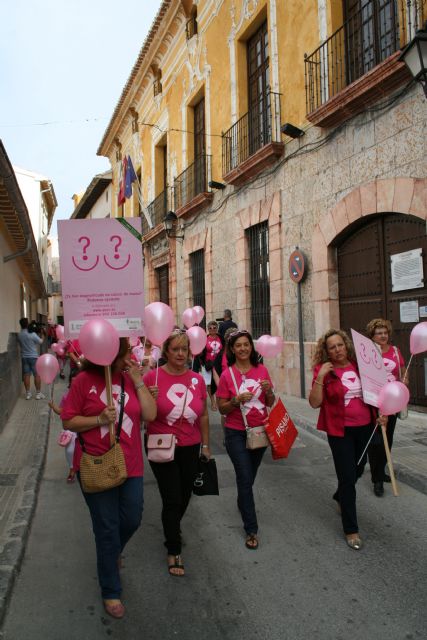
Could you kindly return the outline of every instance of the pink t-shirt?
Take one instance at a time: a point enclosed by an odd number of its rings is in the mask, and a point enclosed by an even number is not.
[[[221,339],[217,336],[212,336],[208,335],[206,345],[206,361],[214,361],[219,352],[221,351],[222,347]]]
[[[401,370],[405,365],[402,355],[400,351],[397,347],[390,346],[387,352],[382,354],[383,361],[387,374],[387,381],[390,382],[397,380],[399,380],[399,363]],[[397,351],[397,357],[396,353],[395,348]]]
[[[181,375],[171,375],[161,367],[159,367],[157,385],[159,390],[157,401],[157,415],[155,420],[147,425],[147,434],[174,434],[177,438],[177,446],[190,446],[201,442],[200,417],[204,413],[207,394],[205,383],[202,376],[190,370]],[[143,379],[147,387],[156,385],[156,370],[151,370],[144,375]]]
[[[98,416],[107,405],[106,387],[104,375],[94,371],[83,371],[74,379],[67,396],[64,401],[61,416],[61,420],[68,420],[76,416]],[[123,373],[124,379],[125,402],[120,441],[125,457],[127,471],[129,477],[143,476],[143,467],[142,446],[140,425],[141,417],[141,409],[133,381],[127,373]],[[104,454],[110,447],[109,426],[102,426],[91,429],[80,434],[84,441],[87,453],[94,455]],[[112,379],[113,399],[117,409],[117,421],[119,418],[119,402],[121,391],[121,377],[120,373],[114,373]],[[79,440],[77,437],[73,463],[74,469],[78,471],[82,452]]]
[[[267,409],[265,404],[266,396],[260,385],[263,380],[267,380],[271,383],[271,379],[268,370],[262,363],[257,366],[252,368],[246,373],[242,375],[233,364],[233,371],[237,385],[239,394],[248,391],[255,393],[251,400],[241,405],[246,417],[249,426],[252,427],[262,425],[267,415]],[[237,394],[228,366],[221,375],[216,393],[217,397],[229,400]],[[238,407],[225,416],[225,426],[229,428],[240,430],[244,430],[245,426],[240,408]]]
[[[334,372],[340,379],[343,386],[346,390],[344,398],[344,422],[345,426],[360,426],[370,424],[372,420],[370,409],[363,401],[361,381],[356,367],[351,363],[344,368],[334,367]]]

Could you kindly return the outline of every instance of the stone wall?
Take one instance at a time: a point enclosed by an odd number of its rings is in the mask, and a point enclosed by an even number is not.
[[[0,432],[2,431],[11,413],[22,388],[21,364],[16,334],[12,332],[9,336],[7,351],[0,353]]]

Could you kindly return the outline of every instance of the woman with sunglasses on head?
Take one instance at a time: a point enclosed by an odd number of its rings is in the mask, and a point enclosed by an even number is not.
[[[252,337],[248,331],[238,330],[230,334],[226,346],[228,365],[220,377],[217,393],[217,400],[220,413],[225,415],[225,447],[235,469],[238,497],[237,502],[246,535],[245,546],[253,551],[258,548],[258,526],[253,493],[253,488],[258,468],[267,447],[249,450],[246,446],[246,429],[244,415],[249,428],[263,425],[267,417],[267,408],[274,404],[274,395],[271,379],[267,369],[263,364],[259,364]]]
[[[144,375],[144,382],[156,400],[157,408],[157,418],[146,426],[148,435],[161,434],[173,434],[177,439],[173,461],[167,462],[149,462],[157,481],[162,500],[162,519],[169,575],[180,577],[185,575],[181,554],[181,522],[189,504],[201,452],[206,458],[210,458],[209,441],[209,425],[206,401],[206,387],[201,375],[188,368],[188,362],[191,357],[189,339],[186,332],[178,329],[171,334],[163,344],[162,357],[165,363],[159,367],[158,374],[153,370]]]
[[[140,420],[154,420],[156,413],[156,404],[142,381],[138,364],[130,359],[129,339],[121,337],[119,351],[111,367],[114,404],[108,406],[104,368],[85,360],[81,364],[81,373],[74,379],[63,405],[61,416],[65,428],[77,433],[73,467],[78,472],[82,455],[82,445],[88,454],[96,456],[105,454],[110,448],[109,423],[114,422],[125,459],[127,478],[121,486],[94,493],[82,492],[90,512],[96,546],[98,577],[105,611],[114,618],[122,618],[125,612],[121,599],[120,563],[122,550],[140,525],[143,508],[143,463]]]
[[[380,349],[387,374],[387,382],[397,381],[407,384],[405,363],[399,349],[393,346],[390,342],[392,331],[392,326],[389,321],[381,318],[377,318],[370,321],[367,326],[366,331],[368,336]],[[381,433],[376,433],[368,449],[368,457],[370,465],[374,494],[378,497],[383,496],[384,492],[383,482],[390,482],[390,477],[385,474],[385,466],[387,461],[383,438]],[[386,431],[388,444],[390,451],[392,447],[395,428],[398,414],[388,416]]]
[[[318,341],[313,360],[313,383],[309,398],[310,405],[314,408],[320,408],[317,428],[326,432],[334,463],[338,482],[338,487],[332,498],[339,504],[344,533],[349,547],[355,550],[361,549],[362,543],[359,533],[356,509],[356,481],[363,473],[367,458],[366,449],[376,418],[374,409],[363,402],[362,389],[353,346],[347,334],[340,330],[330,329]]]

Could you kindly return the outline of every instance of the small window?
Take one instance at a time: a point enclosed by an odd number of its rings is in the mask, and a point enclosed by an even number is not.
[[[162,84],[159,78],[158,78],[154,80],[153,87],[154,97],[162,93]]]
[[[198,33],[197,28],[197,14],[195,14],[190,17],[186,24],[186,36],[187,40],[189,40],[195,35]]]

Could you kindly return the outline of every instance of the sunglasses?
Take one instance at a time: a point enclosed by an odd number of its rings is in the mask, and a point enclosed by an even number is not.
[[[229,334],[229,338],[238,336],[249,335],[249,331],[245,330],[236,330],[236,331]]]

